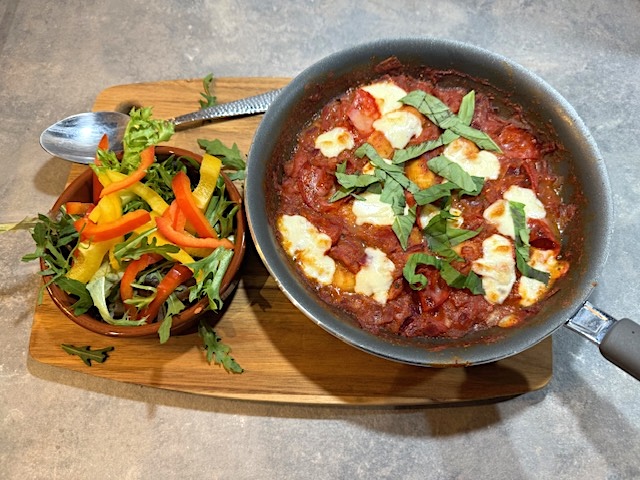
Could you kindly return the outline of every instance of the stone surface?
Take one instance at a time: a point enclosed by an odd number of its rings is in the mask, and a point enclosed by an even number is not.
[[[20,257],[34,248],[25,232],[0,235],[0,309],[3,319],[0,335],[0,478],[80,478],[88,476],[118,479],[175,478],[367,478],[441,479],[592,478],[627,479],[640,477],[640,384],[599,357],[596,347],[564,328],[554,335],[554,378],[544,390],[491,405],[419,409],[322,408],[229,401],[108,382],[37,364],[28,358],[28,341],[39,284],[35,265],[20,263]],[[640,4],[633,0],[593,0],[403,1],[180,1],[150,2],[134,0],[49,2],[42,0],[6,0],[0,4],[0,108],[3,124],[0,134],[0,222],[12,222],[48,209],[62,189],[70,167],[66,162],[49,157],[37,144],[41,130],[60,118],[89,109],[97,93],[108,86],[143,81],[201,77],[212,71],[217,76],[292,76],[321,57],[342,48],[378,38],[428,35],[467,41],[509,57],[543,77],[571,102],[592,132],[607,164],[616,205],[612,252],[592,301],[615,316],[634,316],[640,297],[637,251],[640,228],[636,207],[640,196],[640,81]]]

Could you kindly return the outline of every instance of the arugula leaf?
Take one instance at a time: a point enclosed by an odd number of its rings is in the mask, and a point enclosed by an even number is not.
[[[449,130],[475,143],[481,149],[502,153],[500,147],[493,141],[489,135],[466,124],[469,114],[469,109],[466,104],[463,114],[464,121],[458,116],[453,113],[440,99],[421,90],[416,90],[407,94],[400,102],[412,106],[416,108],[431,121],[442,129]]]
[[[220,140],[216,139],[213,140],[199,139],[197,141],[199,146],[209,154],[219,158],[224,166],[231,169],[236,170],[235,174],[229,174],[230,180],[242,180],[244,177],[246,166],[246,160],[236,143],[235,143],[230,147],[225,146]]]
[[[199,280],[190,290],[189,301],[192,302],[201,297],[204,292],[208,296],[210,309],[217,312],[222,306],[222,302],[219,289],[224,275],[231,261],[234,252],[223,247],[217,247],[210,255],[188,265],[187,266],[193,269],[193,276]]]
[[[439,270],[442,277],[449,286],[459,289],[468,289],[474,294],[484,294],[481,279],[473,272],[466,276],[459,272],[447,262],[434,256],[423,253],[417,253],[409,256],[408,260],[403,269],[403,275],[413,290],[420,290],[426,287],[428,283],[426,276],[416,272],[417,268],[421,265],[433,266]]]
[[[427,163],[430,170],[455,184],[466,194],[474,196],[478,195],[481,191],[485,181],[480,177],[474,177],[470,175],[465,171],[456,163],[441,155],[430,159]]]
[[[140,258],[143,254],[152,253],[157,253],[166,257],[169,254],[177,253],[180,249],[175,245],[171,244],[157,245],[157,238],[152,238],[149,244],[148,237],[157,231],[156,226],[136,236],[132,236],[123,242],[119,243],[114,246],[114,256],[119,263],[125,260],[135,260]]]
[[[550,277],[550,273],[533,268],[528,264],[530,257],[529,230],[526,223],[525,205],[519,202],[509,201],[510,212],[513,220],[515,236],[516,264],[519,271],[525,276],[539,281],[548,286]]]
[[[165,304],[167,307],[161,324],[158,331],[160,344],[166,343],[170,336],[170,332],[172,325],[173,316],[182,312],[185,308],[184,303],[180,301],[173,292],[168,298]]]
[[[204,77],[202,82],[204,91],[200,94],[203,99],[199,100],[200,108],[202,109],[213,106],[217,104],[217,100],[216,96],[212,92],[212,88],[214,81],[214,77],[212,73],[210,73]]]
[[[244,370],[234,359],[230,354],[232,349],[227,345],[223,343],[211,326],[206,320],[200,320],[198,330],[199,335],[203,340],[207,361],[210,365],[213,360],[217,364],[222,366],[229,373],[242,373]]]
[[[78,297],[78,300],[72,305],[75,315],[79,315],[87,312],[94,304],[91,294],[83,283],[77,280],[69,278],[65,276],[61,276],[55,280],[55,284],[59,286],[64,291],[71,295]]]
[[[90,367],[92,366],[92,361],[99,363],[105,362],[109,356],[108,353],[114,350],[115,346],[111,346],[100,349],[94,350],[89,346],[78,347],[70,344],[62,344],[61,347],[64,351],[71,355],[78,355],[86,365]]]

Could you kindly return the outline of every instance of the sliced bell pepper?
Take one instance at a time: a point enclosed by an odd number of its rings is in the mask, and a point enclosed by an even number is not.
[[[161,307],[175,289],[193,276],[193,272],[188,268],[181,264],[175,264],[163,278],[158,285],[156,290],[156,294],[154,298],[148,306],[140,311],[139,318],[147,318],[147,323],[152,323],[157,316]]]
[[[102,198],[91,211],[88,216],[90,220],[96,223],[111,221],[116,219],[122,216],[122,202],[118,194],[110,194]]]
[[[222,161],[218,158],[206,153],[203,156],[199,171],[200,175],[199,181],[196,187],[193,191],[193,196],[195,200],[195,203],[201,211],[205,211],[206,208],[215,190],[220,173],[222,164]]]
[[[188,265],[195,262],[194,258],[183,249],[178,246],[181,249],[175,253],[167,253],[166,255],[170,258],[185,265]],[[155,233],[150,234],[148,238],[150,242],[155,239],[157,245],[159,246],[169,244],[171,244],[171,242],[158,232],[153,232]]]
[[[172,189],[175,195],[178,206],[185,216],[190,225],[192,226],[199,237],[206,237],[217,238],[217,234],[215,230],[203,213],[196,204],[191,189],[190,181],[186,173],[181,171],[176,174],[172,181]]]
[[[143,178],[146,174],[147,169],[149,168],[155,159],[155,146],[150,146],[143,150],[140,154],[141,161],[136,170],[120,181],[114,182],[104,187],[100,195],[101,198],[107,195],[129,187]]]
[[[84,215],[88,213],[92,209],[95,207],[95,204],[87,202],[71,201],[65,203],[65,209],[68,214],[73,215]]]
[[[181,247],[200,248],[215,248],[222,246],[229,249],[233,249],[234,245],[231,241],[225,238],[224,239],[214,238],[202,238],[194,237],[186,233],[176,231],[172,226],[171,219],[166,217],[157,217],[155,220],[160,234],[165,237],[168,241]]]
[[[140,182],[137,181],[125,189],[141,198],[150,206],[152,210],[160,215],[164,213],[169,206],[160,195],[151,188]],[[112,184],[127,179],[128,177],[122,173],[109,170],[104,175]]]
[[[80,232],[80,241],[90,240],[94,242],[101,242],[125,235],[144,224],[150,221],[151,217],[148,211],[140,209],[130,212],[112,221],[107,222],[95,223],[84,217],[75,222],[76,230]]]
[[[122,240],[119,237],[105,242],[83,242],[79,244],[76,250],[73,264],[65,276],[71,279],[77,280],[85,284],[91,280],[102,264],[105,256],[113,244]]]
[[[92,193],[93,203],[96,204],[98,203],[103,186],[95,172],[93,172],[92,177]],[[109,142],[107,134],[104,134],[101,139],[98,145],[98,150],[107,150],[109,147]],[[97,166],[102,165],[96,151],[96,154],[94,162]]]
[[[120,282],[120,296],[130,316],[132,316],[136,310],[134,306],[126,304],[126,301],[133,298],[133,285],[139,273],[146,269],[149,266],[159,261],[164,258],[160,254],[148,253],[149,254],[144,254],[137,259],[130,262],[125,269]]]

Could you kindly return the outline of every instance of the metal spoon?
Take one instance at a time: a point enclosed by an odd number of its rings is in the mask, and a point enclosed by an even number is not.
[[[104,134],[108,134],[110,149],[116,151],[122,149],[122,140],[129,116],[123,113],[106,111],[77,114],[66,118],[54,124],[43,131],[40,137],[40,143],[43,149],[54,156],[74,162],[87,164],[93,162],[97,145]],[[169,119],[175,126],[202,120],[207,120],[264,113],[282,89],[277,89],[258,95],[231,102],[216,105],[188,114]]]

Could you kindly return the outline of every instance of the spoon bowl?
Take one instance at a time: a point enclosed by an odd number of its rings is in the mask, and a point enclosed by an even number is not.
[[[109,148],[114,151],[122,151],[122,141],[126,127],[130,118],[127,114],[108,111],[101,111],[78,114],[68,117],[54,124],[43,131],[40,137],[40,143],[43,149],[53,156],[79,163],[88,164],[93,162],[97,146],[103,135],[107,135],[109,139]],[[168,120],[176,126],[204,120],[209,120],[264,113],[272,102],[280,94],[281,89],[276,89],[261,94],[230,102],[215,105]]]
[[[61,120],[43,131],[40,137],[40,143],[43,149],[54,156],[75,162],[87,164],[92,163],[95,157],[96,147],[104,134],[108,135],[110,148],[115,151],[122,150],[122,140],[128,122],[130,118],[127,114],[107,111],[91,112],[74,115]]]

